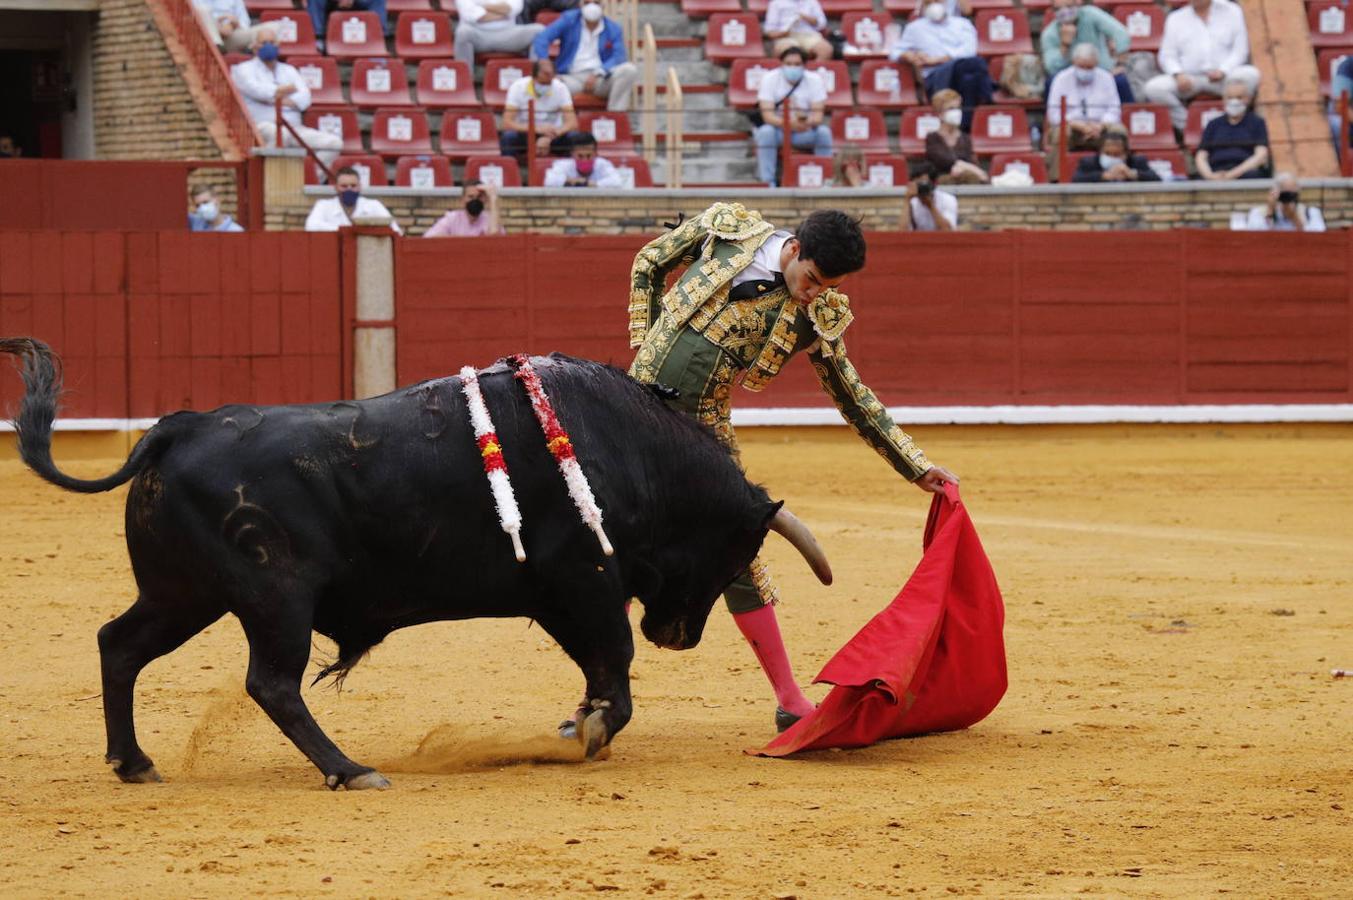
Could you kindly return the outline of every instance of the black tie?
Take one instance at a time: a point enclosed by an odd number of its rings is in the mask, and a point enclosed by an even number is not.
[[[783,273],[774,273],[774,278],[769,280],[751,280],[740,283],[731,289],[729,296],[730,300],[742,300],[764,295],[784,285],[785,281]]]

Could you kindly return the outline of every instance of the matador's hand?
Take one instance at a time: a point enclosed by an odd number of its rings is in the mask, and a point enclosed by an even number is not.
[[[933,466],[913,483],[918,487],[925,491],[932,493],[942,492],[944,483],[959,484],[959,478],[945,468],[937,466]]]

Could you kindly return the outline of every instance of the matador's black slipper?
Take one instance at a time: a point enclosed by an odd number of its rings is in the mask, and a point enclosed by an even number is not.
[[[782,708],[777,707],[774,718],[776,728],[778,732],[782,733],[799,721],[802,717],[789,712]]]

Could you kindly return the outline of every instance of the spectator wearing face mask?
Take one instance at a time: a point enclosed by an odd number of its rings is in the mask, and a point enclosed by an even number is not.
[[[544,179],[544,187],[586,187],[619,188],[624,184],[612,163],[597,154],[597,142],[591,133],[579,132],[574,138],[570,158],[555,160]]]
[[[627,61],[623,31],[618,22],[604,16],[600,3],[590,0],[579,9],[566,12],[535,36],[532,51],[536,58],[548,58],[550,45],[558,39],[560,45],[555,64],[558,79],[564,83],[572,94],[586,93],[607,99],[607,108],[612,111],[625,111],[630,108],[633,89],[639,78],[639,71],[633,63]]]
[[[777,56],[785,50],[794,47],[819,60],[830,60],[833,55],[833,47],[822,35],[822,30],[827,27],[827,18],[818,0],[770,0],[765,16],[763,31],[773,42],[772,53]]]
[[[1098,153],[1081,159],[1071,181],[1078,183],[1149,182],[1161,181],[1144,157],[1130,153],[1127,134],[1119,126],[1105,130],[1100,143]]]
[[[334,196],[317,200],[305,223],[305,230],[312,232],[331,232],[353,225],[355,219],[387,219],[392,230],[403,235],[402,229],[389,211],[380,201],[362,196],[360,176],[352,167],[342,167],[335,173]]]
[[[1187,120],[1186,102],[1201,94],[1220,96],[1227,81],[1238,80],[1245,84],[1252,96],[1260,81],[1260,70],[1248,64],[1250,48],[1243,10],[1230,0],[1189,0],[1189,5],[1171,12],[1166,18],[1158,60],[1162,75],[1152,78],[1145,86],[1147,101],[1168,106],[1174,127],[1183,131]]]
[[[554,64],[549,57],[534,60],[532,74],[513,83],[507,91],[502,121],[503,131],[500,135],[501,154],[508,156],[525,156],[528,130],[527,117],[531,102],[534,102],[537,153],[560,156],[569,154],[572,146],[571,134],[577,131],[578,125],[570,90],[555,74]]]
[[[342,137],[303,126],[302,114],[311,104],[311,95],[308,85],[295,67],[280,61],[275,29],[268,24],[255,29],[255,57],[232,67],[232,80],[242,95],[247,109],[265,146],[274,146],[277,134],[275,102],[281,99],[283,121],[290,124],[326,167],[330,167],[341,151]],[[283,146],[296,147],[298,143],[290,130],[283,129]]]
[[[1053,155],[1053,170],[1055,174],[1061,130],[1063,98],[1066,100],[1066,115],[1068,150],[1096,149],[1106,126],[1121,123],[1121,103],[1113,76],[1098,66],[1098,55],[1094,46],[1088,43],[1076,45],[1072,52],[1073,64],[1058,74],[1052,81],[1045,115],[1047,147]]]
[[[251,19],[245,5],[244,0],[193,0],[205,28],[215,44],[228,52],[243,52],[252,45],[254,38],[254,30],[251,26]]]
[[[493,186],[476,180],[464,188],[462,208],[449,211],[424,233],[423,237],[473,237],[506,235],[499,219],[497,193]]]
[[[929,163],[924,163],[908,186],[900,225],[902,231],[954,231],[958,223],[958,201],[954,195],[946,191],[936,189],[934,185],[935,170]]]
[[[891,61],[903,60],[917,68],[922,74],[926,91],[931,97],[943,89],[952,89],[958,92],[962,100],[963,119],[962,128],[966,131],[970,129],[972,112],[977,106],[991,103],[993,90],[988,64],[976,55],[978,35],[975,26],[968,20],[949,13],[944,2],[934,0],[926,4],[923,16],[911,20],[889,48],[888,57]]]
[[[945,89],[932,96],[932,107],[941,120],[941,126],[927,135],[925,141],[925,159],[934,169],[937,180],[942,183],[987,183],[990,177],[976,162],[971,137],[961,130],[962,117],[961,98],[957,92],[951,89]]]
[[[1251,92],[1245,81],[1235,81],[1227,84],[1224,90],[1223,115],[1213,119],[1204,130],[1195,160],[1199,175],[1206,180],[1227,180],[1264,177],[1269,157],[1267,128],[1265,120],[1250,108]]]
[[[1132,103],[1134,98],[1124,66],[1130,49],[1131,39],[1125,26],[1107,11],[1092,5],[1082,5],[1079,0],[1053,0],[1053,14],[1046,17],[1045,24],[1040,36],[1040,50],[1045,72],[1050,80],[1072,64],[1072,49],[1085,42],[1096,48],[1098,66],[1113,75],[1121,102]]]
[[[243,228],[221,209],[213,188],[208,185],[201,185],[193,189],[191,196],[194,210],[189,216],[189,226],[191,231],[200,232],[212,231],[219,232],[242,232]]]
[[[832,153],[832,137],[830,127],[824,123],[827,92],[821,75],[805,70],[806,54],[797,47],[789,47],[780,54],[781,67],[763,76],[758,92],[759,110],[762,122],[754,131],[759,179],[772,187],[776,186],[776,171],[786,120],[791,131],[791,143],[795,149],[812,151],[814,155],[830,157]]]
[[[1324,232],[1326,227],[1321,210],[1318,206],[1310,206],[1300,203],[1300,186],[1295,176],[1289,172],[1281,172],[1276,175],[1266,204],[1254,207],[1249,211],[1246,229],[1257,231],[1285,231]]]

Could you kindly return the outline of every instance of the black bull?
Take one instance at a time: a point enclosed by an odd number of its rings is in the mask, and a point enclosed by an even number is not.
[[[133,688],[140,670],[230,612],[240,620],[249,645],[247,692],[335,788],[386,787],[383,775],[346,757],[318,726],[299,693],[314,630],[337,642],[338,658],[318,674],[342,676],[394,629],[426,622],[481,617],[530,617],[542,626],[584,672],[589,715],[579,731],[590,757],[623,728],[632,715],[628,670],[634,651],[625,602],[635,596],[643,603],[642,632],[654,644],[675,649],[694,647],[720,591],[753,559],[770,527],[792,540],[826,582],[831,574],[810,535],[759,486],[749,483],[711,432],[670,408],[651,390],[609,366],[560,356],[533,360],[602,508],[615,553],[606,558],[573,504],[521,386],[502,363],[483,371],[480,383],[494,421],[522,514],[527,562],[518,563],[498,521],[458,378],[432,380],[366,401],[271,407],[234,406],[168,415],[143,437],[117,473],[89,482],[60,473],[51,458],[51,434],[61,387],[60,369],[47,346],[33,339],[0,339],[0,351],[19,357],[26,389],[16,423],[22,459],[43,479],[71,491],[102,492],[132,479],[125,515],[128,550],[139,594],[135,604],[99,630],[108,762],[125,782],[160,780],[133,731]]]

